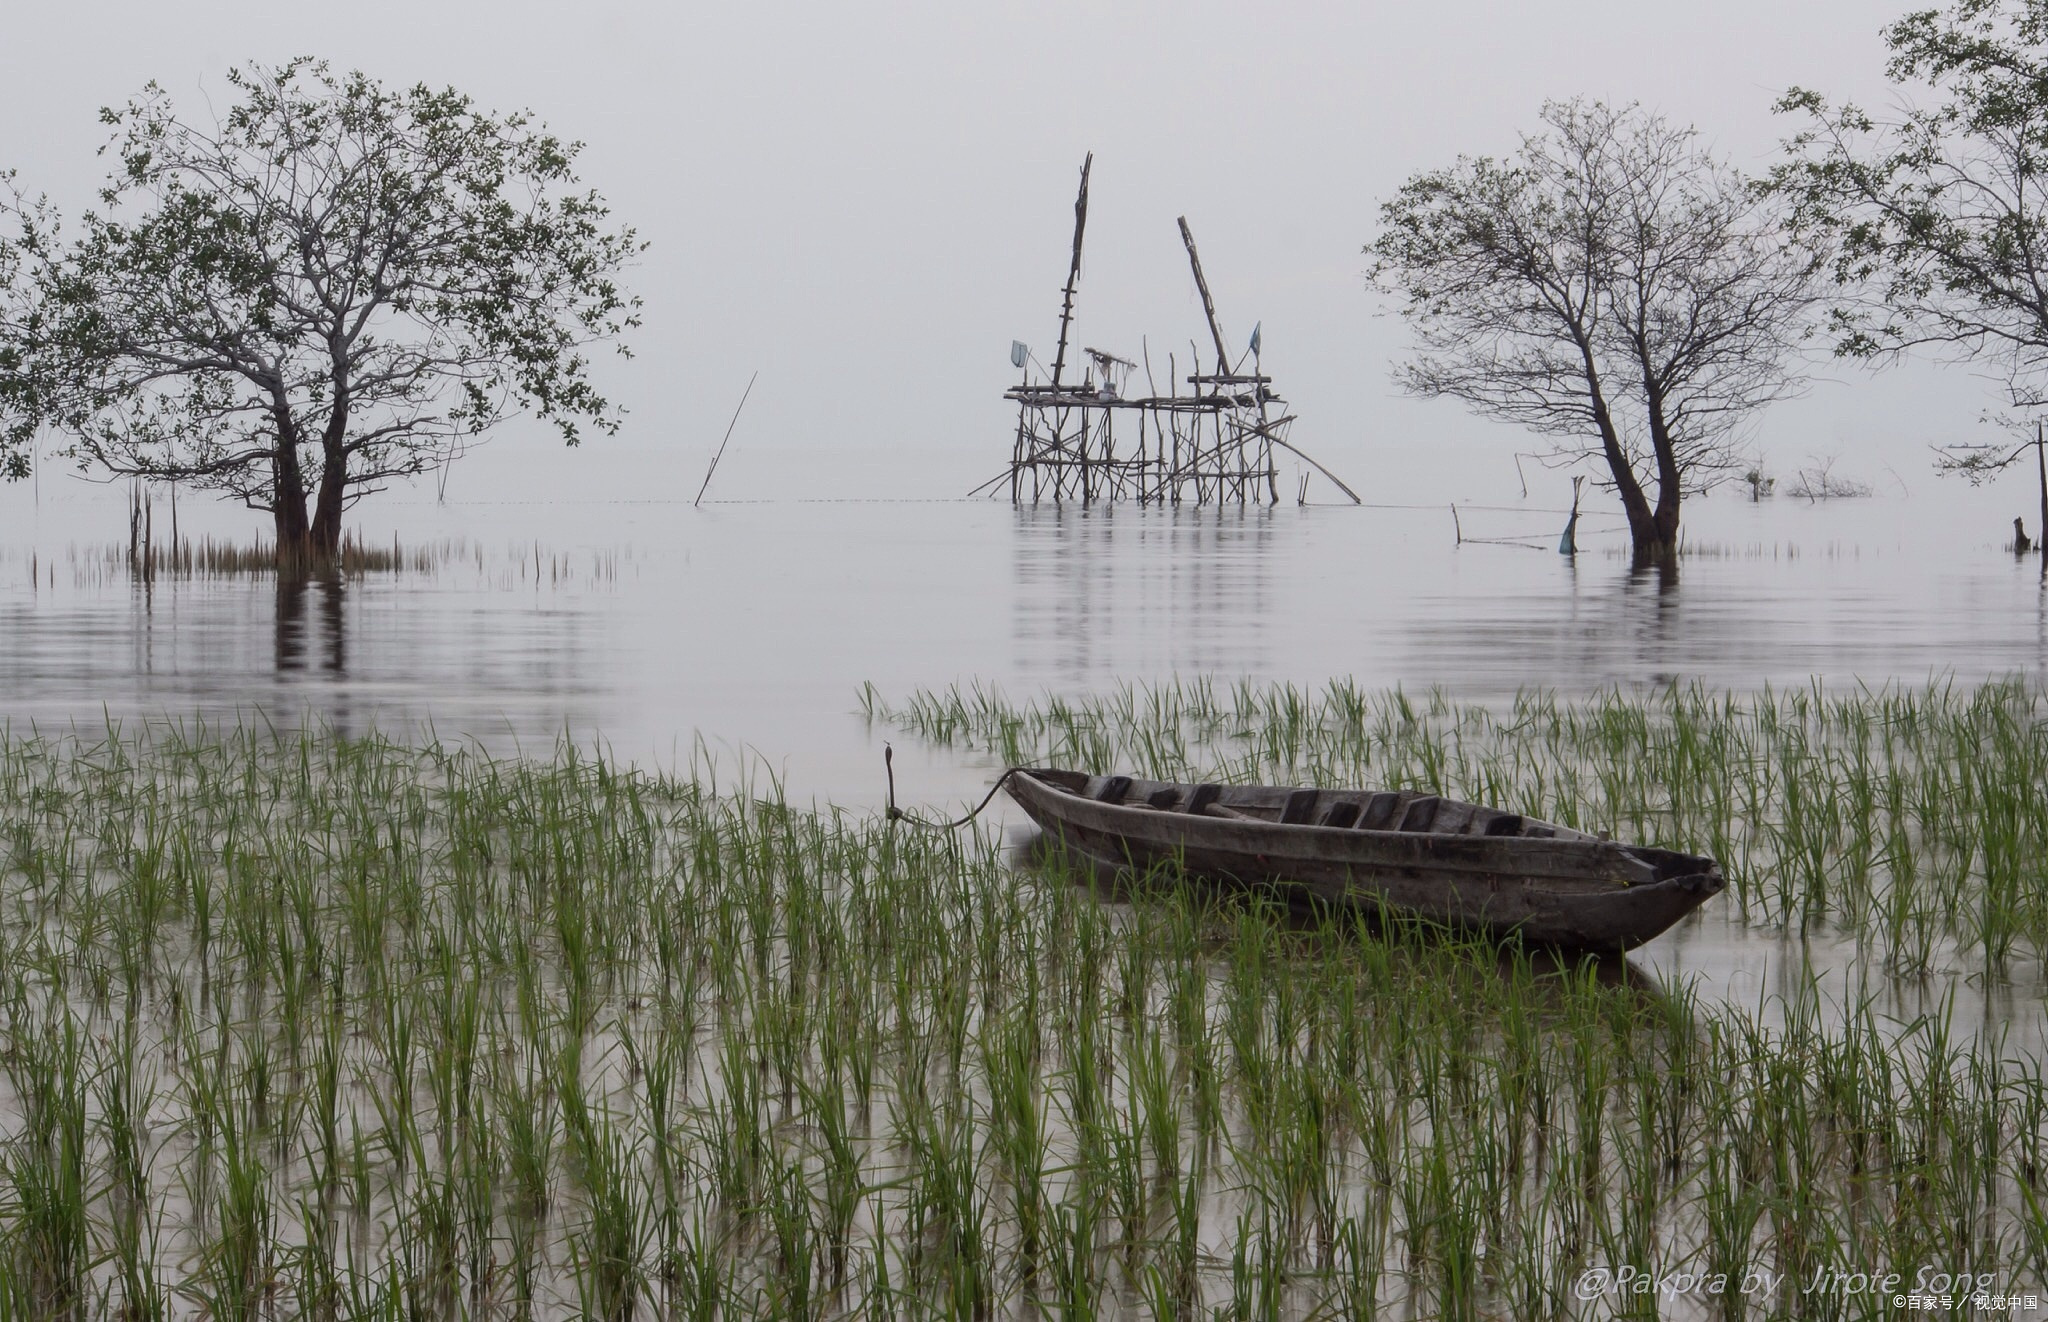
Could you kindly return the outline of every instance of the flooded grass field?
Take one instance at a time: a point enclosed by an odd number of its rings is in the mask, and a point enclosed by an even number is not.
[[[669,504],[563,506],[548,542],[477,538],[473,510],[367,542],[352,573],[280,583],[221,553],[171,555],[138,574],[117,544],[32,542],[0,546],[0,1028],[0,1316],[354,1317],[359,1316],[1891,1317],[1911,1292],[2029,1316],[2048,1293],[2043,1055],[2048,615],[2037,564],[1972,541],[1969,518],[1906,518],[1879,503],[1710,508],[1674,582],[1541,546],[1542,512],[1462,510],[1457,546],[1448,510],[1024,511],[977,505],[724,506],[685,523]],[[1626,961],[1576,963],[1152,876],[1117,881],[1021,842],[1002,806],[955,837],[884,825],[881,744],[889,739],[906,803],[972,803],[1004,764],[1033,761],[1213,780],[1422,787],[1721,859],[1730,891]]]
[[[1592,963],[1578,965],[1148,877],[1107,898],[1061,860],[1019,869],[995,841],[888,829],[874,815],[793,810],[768,788],[646,774],[574,751],[507,762],[465,749],[194,726],[10,741],[0,751],[8,891],[0,963],[6,1030],[7,1302],[14,1316],[769,1316],[903,1315],[1594,1316],[1645,1306],[1673,1315],[1889,1316],[1892,1292],[1868,1273],[1936,1271],[2006,1294],[2048,1272],[2048,1097],[2037,1056],[1933,1014],[1906,1024],[1793,987],[1753,1012]],[[1976,912],[2006,902],[1968,863],[1914,903],[1993,966]],[[2012,689],[1962,699],[1904,696],[1868,714],[1934,731],[2026,710]],[[1650,778],[1613,783],[1601,807],[1654,820],[1669,806]],[[1461,775],[1499,760],[1419,730],[1403,742]],[[1282,690],[1248,734],[1263,750],[1301,747]],[[1598,1272],[1626,1266],[1661,1283],[1646,1303]],[[1790,913],[1819,878],[1746,902]],[[1147,738],[1156,724],[1098,722],[1113,743]],[[2036,754],[2012,748],[1980,770],[1994,781]],[[1573,730],[1615,730],[1630,710],[1614,704]]]

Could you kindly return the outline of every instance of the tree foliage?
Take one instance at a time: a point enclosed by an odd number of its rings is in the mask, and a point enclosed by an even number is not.
[[[2003,373],[2012,404],[2029,409],[2048,400],[2048,135],[2048,0],[1962,0],[1949,9],[1912,12],[1886,27],[1889,78],[1902,89],[1904,109],[1885,118],[1797,87],[1780,99],[1779,111],[1803,117],[1806,125],[1787,143],[1788,160],[1774,170],[1769,186],[1792,202],[1792,222],[1800,232],[1835,247],[1833,270],[1841,296],[1829,319],[1839,353],[1884,362],[1919,346],[1995,363]]]
[[[24,274],[24,254],[39,212],[16,194],[12,173],[0,173],[0,479],[19,480],[30,476],[38,414],[28,348],[31,342],[31,302]]]
[[[1637,108],[1573,101],[1544,106],[1544,132],[1526,137],[1512,159],[1462,158],[1451,168],[1416,175],[1381,209],[1382,233],[1368,248],[1374,284],[1397,299],[1414,337],[1415,353],[1396,377],[1413,394],[1459,399],[1481,414],[1552,436],[1559,457],[1595,460],[1623,502],[1638,554],[1663,555],[1675,547],[1681,497],[1735,476],[1743,425],[1762,407],[1798,389],[1793,353],[1810,308],[1816,263],[1811,250],[1784,242],[1775,220],[1743,178],[1700,148],[1695,133]]]
[[[361,73],[340,76],[307,59],[232,72],[236,104],[211,127],[184,120],[154,84],[125,106],[104,111],[114,164],[97,210],[84,215],[72,240],[36,229],[14,247],[31,281],[34,333],[27,340],[36,416],[68,436],[71,455],[92,468],[218,490],[274,515],[280,552],[332,553],[346,506],[384,483],[440,466],[508,412],[531,409],[574,445],[587,427],[615,430],[619,414],[592,384],[584,349],[637,326],[637,303],[615,280],[641,246],[630,229],[612,228],[603,199],[576,186],[576,146],[553,137],[523,114],[489,115],[455,90],[387,89]]]

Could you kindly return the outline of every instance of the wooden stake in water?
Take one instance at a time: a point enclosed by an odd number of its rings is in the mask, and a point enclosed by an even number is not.
[[[1573,481],[1573,500],[1569,519],[1560,539],[1558,553],[1567,557],[1575,557],[1577,551],[1576,540],[1576,527],[1579,517],[1580,495],[1582,485],[1585,479],[1581,476],[1574,476]]]
[[[722,456],[745,403],[758,376],[758,369],[752,376],[718,449],[707,472],[696,498],[693,502],[693,508],[700,507],[702,498],[717,465]]]

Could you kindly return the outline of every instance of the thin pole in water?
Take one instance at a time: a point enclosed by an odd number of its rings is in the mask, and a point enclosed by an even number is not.
[[[693,504],[693,508],[701,507],[701,499],[722,456],[745,403],[758,376],[758,369],[752,376],[725,434],[720,446],[713,459]]]

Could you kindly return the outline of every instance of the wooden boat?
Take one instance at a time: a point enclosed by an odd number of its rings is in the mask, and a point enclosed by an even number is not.
[[[1179,784],[1051,769],[1018,769],[1007,777],[1008,792],[1050,837],[1112,867],[1174,865],[1194,875],[1300,891],[1331,901],[1367,904],[1404,915],[1549,945],[1604,951],[1628,950],[1656,936],[1725,887],[1715,860],[1658,848],[1627,845],[1559,825],[1420,792]]]

